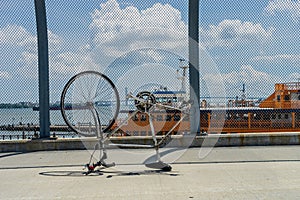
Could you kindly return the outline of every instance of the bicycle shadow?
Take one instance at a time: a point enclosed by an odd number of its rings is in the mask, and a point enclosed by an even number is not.
[[[175,176],[179,176],[180,174],[176,172],[168,172],[161,170],[150,170],[130,171],[109,171],[101,169],[97,170],[94,171],[94,172],[87,175],[85,171],[78,171],[80,170],[74,171],[62,170],[54,171],[50,171],[40,172],[39,175],[44,176],[48,176],[57,177],[61,176],[62,177],[79,177],[98,176],[105,176],[106,174],[106,178],[120,177],[123,176],[134,176],[153,175],[158,175]]]
[[[107,176],[106,178],[110,178],[120,176],[133,176],[150,175],[158,175],[175,176],[179,176],[180,174],[176,172],[167,172],[163,170],[144,170],[140,171],[136,171],[124,172],[120,172],[113,174]]]
[[[81,171],[66,171],[68,170],[62,171],[63,170],[60,170],[56,171],[50,171],[40,172],[39,175],[46,176],[50,176],[55,177],[59,176],[66,177],[86,177],[85,172]],[[89,175],[91,176],[98,176],[103,175],[102,171],[101,173],[95,173]]]

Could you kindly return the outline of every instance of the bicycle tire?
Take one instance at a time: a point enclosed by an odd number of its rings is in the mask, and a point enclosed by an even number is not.
[[[65,86],[61,95],[61,113],[65,122],[71,130],[83,136],[89,137],[97,135],[95,129],[97,123],[101,125],[103,132],[107,132],[116,121],[120,107],[120,101],[117,89],[112,81],[105,75],[99,72],[93,71],[85,71],[77,74],[70,79]],[[95,116],[92,112],[92,108],[96,110],[97,114],[97,120],[100,122],[96,122]]]

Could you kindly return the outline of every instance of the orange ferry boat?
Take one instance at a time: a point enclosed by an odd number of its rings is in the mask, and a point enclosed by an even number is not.
[[[281,83],[275,84],[275,92],[268,97],[255,107],[253,102],[244,99],[240,100],[229,100],[226,107],[213,108],[209,107],[204,99],[201,103],[200,112],[200,128],[199,132],[207,134],[218,133],[233,133],[268,132],[300,132],[300,82],[293,82],[291,83]],[[156,135],[163,135],[172,130],[171,134],[184,134],[189,132],[190,123],[188,115],[176,109],[155,109],[150,112]],[[151,136],[151,131],[148,114],[141,111],[127,110],[123,110],[119,113],[127,113],[129,117],[135,112],[137,112],[124,123],[124,119],[118,119],[111,129],[113,130],[121,124],[122,125],[115,134],[119,136]],[[178,91],[174,92],[170,91],[156,91],[152,93],[160,104],[175,104],[182,99],[183,92]]]

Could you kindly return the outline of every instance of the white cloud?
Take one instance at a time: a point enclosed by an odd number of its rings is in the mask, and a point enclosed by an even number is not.
[[[0,29],[0,45],[3,44],[14,46],[22,48],[23,52],[21,53],[20,58],[17,62],[19,62],[20,66],[17,70],[18,74],[24,76],[31,78],[37,78],[37,73],[32,73],[32,70],[38,70],[38,61],[37,40],[37,36],[32,34],[23,27],[15,25],[8,25]],[[66,59],[59,59],[67,54],[60,55],[59,51],[60,51],[63,43],[63,39],[61,37],[49,30],[48,31],[49,58],[50,70],[52,70],[56,73],[60,73],[65,74],[73,70],[74,72],[74,67],[73,63],[77,61],[71,63],[66,62]],[[72,57],[73,60],[76,59],[78,60],[83,57],[79,54],[77,56],[74,52],[74,57]],[[57,62],[59,60],[63,61],[61,63]],[[70,64],[68,67],[67,63]],[[82,59],[83,61],[86,59]]]
[[[225,83],[232,84],[236,84],[242,82],[247,83],[251,83],[268,82],[273,81],[273,77],[267,73],[255,70],[252,66],[248,65],[242,65],[239,71],[233,71],[229,73],[225,73],[220,75],[210,74],[209,74],[205,77],[204,78],[205,80],[216,79],[222,78]]]
[[[173,52],[186,58],[188,54],[188,41],[187,26],[182,19],[181,12],[168,4],[155,3],[152,7],[143,10],[139,10],[133,6],[129,6],[121,8],[119,3],[115,0],[109,0],[105,3],[102,3],[99,9],[94,10],[91,14],[92,21],[89,27],[93,34],[92,42],[89,49],[80,49],[70,52],[61,52],[61,48],[64,41],[61,37],[49,30],[48,33],[49,42],[50,66],[55,72],[64,74],[72,72],[86,64],[86,68],[96,68],[101,71],[101,67],[107,66],[115,59],[129,52],[137,49],[150,48],[161,49]],[[205,39],[206,46],[224,46],[237,45],[249,41],[253,41],[259,39],[263,40],[272,36],[272,29],[266,30],[261,25],[248,22],[242,22],[239,20],[225,20],[216,26],[212,24],[209,29],[201,31],[201,37]],[[36,36],[30,33],[24,27],[13,25],[8,25],[0,30],[0,43],[7,43],[23,47],[24,51],[21,56],[21,62],[28,66],[37,67],[37,44]],[[158,55],[148,52],[149,56],[157,60],[163,60],[162,55]]]
[[[11,76],[8,72],[4,71],[0,71],[0,79],[10,79],[11,77]]]
[[[119,3],[115,0],[109,0],[105,3],[101,4],[101,8],[98,10],[96,10],[91,14],[93,21],[90,26],[91,29],[95,31],[98,37],[101,33],[101,38],[96,38],[96,42],[102,43],[111,39],[118,34],[127,32],[133,29],[155,28],[159,28],[175,30],[182,30],[187,27],[182,20],[180,11],[167,4],[156,3],[151,7],[145,10],[139,11],[136,7],[130,6],[121,9]]]
[[[25,29],[24,27],[15,25],[8,25],[0,29],[0,44],[7,44],[15,46],[23,47],[25,51],[33,52],[37,52],[37,36],[32,34]],[[49,51],[50,53],[59,50],[63,41],[63,39],[49,30],[48,31],[48,37]]]
[[[269,14],[274,15],[276,12],[281,13],[287,13],[291,16],[293,20],[298,21],[300,17],[300,1],[298,0],[272,0],[271,2],[270,0],[265,10],[265,12]]]
[[[272,91],[273,93],[274,83],[284,82],[287,80],[282,80],[282,78],[275,75],[269,74],[265,72],[256,70],[250,65],[242,65],[238,71],[234,71],[227,73],[212,74],[208,74],[203,77],[205,83],[213,83],[217,80],[223,83],[226,87],[226,95],[234,97],[241,95],[240,89],[242,88],[242,83],[246,84],[246,91],[248,96],[256,96],[261,97],[269,95]]]
[[[54,33],[50,30],[48,30],[48,41],[49,49],[49,53],[59,51],[61,49],[63,42],[63,38],[58,35]]]
[[[300,62],[300,54],[277,54],[279,55],[267,56],[257,56],[251,59],[251,60],[256,61],[263,61],[272,62],[285,61],[296,62]]]
[[[98,54],[112,58],[116,58],[133,50],[145,48],[155,48],[167,50],[175,52],[181,55],[187,55],[187,25],[183,22],[180,11],[167,4],[156,3],[152,7],[139,11],[136,7],[130,6],[121,9],[119,3],[115,0],[109,0],[105,3],[101,4],[101,8],[96,10],[91,14],[92,22],[90,25],[90,29],[94,32],[93,45]]]
[[[149,58],[151,58],[157,62],[159,62],[163,60],[164,59],[162,55],[158,52],[153,49],[148,49],[150,50],[145,50],[140,52],[141,56],[145,56]]]
[[[65,74],[74,74],[87,70],[93,70],[98,71],[100,67],[91,57],[91,55],[85,52],[75,52],[77,53],[71,52],[64,52],[66,53],[61,53],[54,57],[49,61],[51,64],[51,68],[52,74],[53,72],[55,76]]]
[[[112,58],[117,57],[132,50],[143,48],[157,48],[172,51],[185,57],[188,55],[188,28],[182,19],[181,12],[168,4],[155,3],[152,7],[140,11],[136,7],[130,6],[121,9],[119,3],[115,0],[109,0],[105,3],[101,4],[100,9],[96,9],[91,15],[92,21],[89,28],[94,32],[93,45],[98,53]],[[209,47],[230,47],[243,44],[253,44],[258,41],[263,42],[269,41],[273,35],[274,28],[264,28],[261,24],[237,20],[231,20],[225,19],[217,25],[210,25],[207,30],[200,28],[200,38],[204,46]]]
[[[21,26],[13,25],[7,25],[6,27],[0,28],[0,44],[6,44],[23,46],[25,41],[27,40],[31,40],[32,36],[33,37],[26,29]]]
[[[146,64],[138,66],[132,69],[131,69],[121,76],[115,84],[119,91],[121,95],[125,94],[125,88],[127,87],[130,92],[134,92],[139,88],[144,85],[144,86],[150,83],[151,83],[152,87],[154,85],[158,85],[166,87],[170,90],[179,90],[180,82],[176,77],[177,77],[176,71],[172,67],[156,63],[157,64]],[[134,74],[134,78],[132,78],[133,76]]]
[[[270,39],[274,30],[273,28],[264,29],[261,24],[255,24],[251,22],[243,22],[239,20],[230,20],[226,19],[221,22],[216,26],[211,24],[207,30],[203,29],[200,30],[201,36],[201,40],[205,46],[210,47],[219,46],[230,47],[241,44],[248,44],[252,42],[262,41],[262,42],[266,41]]]
[[[66,52],[62,53],[58,53],[49,57],[49,72],[51,77],[61,78],[61,75],[72,74],[76,74],[82,71],[89,70],[93,70],[98,71],[100,67],[97,63],[94,62],[90,55],[85,52]],[[22,66],[17,69],[18,74],[31,78],[37,78],[39,73],[32,73],[32,70],[38,70],[37,65],[38,67],[38,56],[36,53],[32,53],[25,51],[21,54],[20,62],[22,63]]]
[[[22,52],[20,62],[25,63],[25,66],[28,68],[28,66],[32,66],[30,67],[29,68],[36,66],[38,66],[38,55],[36,53],[32,53],[27,51],[23,51],[25,52]]]
[[[289,75],[289,81],[293,81],[294,82],[299,81],[300,75],[300,73],[293,73]]]
[[[238,71],[233,71],[228,73],[224,73],[214,74],[216,73],[206,74],[203,78],[204,82],[207,84],[218,82],[222,82],[226,87],[226,95],[234,97],[241,95],[240,89],[242,89],[242,84],[245,83],[246,85],[246,93],[248,97],[266,97],[274,92],[274,85],[277,83],[282,83],[293,82],[297,81],[300,77],[300,73],[296,72],[294,73],[286,74],[286,76],[280,76],[268,73],[254,69],[251,65],[242,65]],[[216,91],[218,88],[216,86]]]

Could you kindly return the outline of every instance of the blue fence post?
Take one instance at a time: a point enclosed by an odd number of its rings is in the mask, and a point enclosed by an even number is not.
[[[49,68],[48,47],[47,24],[46,19],[46,15],[45,0],[34,0],[35,6],[36,20],[37,26],[38,48],[39,83],[39,106],[40,134],[40,138],[50,138],[50,124],[49,101]]]

